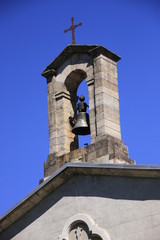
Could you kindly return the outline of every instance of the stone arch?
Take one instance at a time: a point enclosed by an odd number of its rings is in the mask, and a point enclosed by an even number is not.
[[[88,82],[89,80],[94,78],[93,65],[91,56],[90,56],[87,54],[75,54],[67,60],[57,71],[56,76],[56,82],[59,83],[65,83],[67,77],[73,72],[79,72],[79,71],[87,73],[86,74],[86,81]]]
[[[70,100],[72,106],[73,112],[74,113],[76,109],[76,104],[78,99],[77,98],[77,90],[80,84],[83,80],[87,78],[87,75],[85,71],[81,69],[77,69],[73,71],[66,77],[64,84],[68,94],[69,94]]]
[[[59,237],[59,240],[70,240],[69,235],[72,231],[72,230],[76,229],[75,230],[79,228],[84,230],[88,236],[90,238],[96,240],[111,240],[111,239],[108,233],[105,229],[100,228],[89,215],[80,213],[78,214],[77,214],[68,219],[63,228],[62,233]]]
[[[69,93],[74,93],[74,92],[76,93],[79,86],[82,81],[86,78],[87,78],[87,75],[85,71],[81,69],[77,69],[73,71],[67,76],[67,78],[65,80],[65,84],[67,91],[71,92]]]

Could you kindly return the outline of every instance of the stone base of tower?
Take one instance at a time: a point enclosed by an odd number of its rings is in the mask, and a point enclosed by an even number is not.
[[[66,154],[60,156],[56,156],[54,153],[49,155],[48,156],[47,160],[44,165],[44,178],[48,177],[61,167],[64,164],[68,162],[88,162],[106,164],[134,164],[135,162],[129,158],[128,153],[128,147],[124,145],[123,141],[113,137],[109,135],[105,135],[98,138],[97,136],[95,143],[92,144],[84,147],[70,152]]]

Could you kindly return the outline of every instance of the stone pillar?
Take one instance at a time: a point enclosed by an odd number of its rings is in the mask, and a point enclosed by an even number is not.
[[[115,137],[121,140],[120,120],[119,111],[119,96],[118,91],[117,70],[117,63],[112,60],[102,55],[97,56],[93,61],[94,66],[95,92],[95,111],[96,117],[95,115],[96,121],[96,133],[98,137],[107,134],[111,136]]]
[[[76,99],[78,98],[75,98],[75,102],[71,101],[71,98],[69,94],[64,92],[61,92],[55,95],[56,103],[56,135],[57,141],[56,156],[59,156],[74,150],[78,148],[78,136],[75,136],[72,132],[72,128],[69,122],[69,117],[74,115],[74,112],[76,104]],[[74,104],[74,109],[73,107]]]
[[[88,88],[89,104],[89,111],[90,115],[89,116],[90,120],[90,124],[91,140],[91,144],[94,143],[95,143],[96,135],[97,137],[96,128],[96,123],[95,106],[95,82],[93,77],[92,79],[88,80],[87,81]]]
[[[72,96],[68,93],[64,91],[63,83],[57,83],[57,81],[56,76],[49,76],[51,75],[47,76],[47,87],[48,109],[48,114],[49,136],[49,154],[54,154],[55,156],[59,156],[69,152],[78,148],[78,136],[75,136],[72,132],[72,128],[69,122],[69,117],[74,115],[76,104],[77,99],[76,94],[74,97]]]
[[[49,135],[49,154],[53,153],[54,151],[57,152],[57,139],[56,122],[56,107],[55,92],[55,88],[56,80],[55,76],[51,75],[52,76],[47,76],[47,91],[48,109],[48,117]]]

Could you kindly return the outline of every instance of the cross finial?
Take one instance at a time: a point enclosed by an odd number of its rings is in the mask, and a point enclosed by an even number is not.
[[[74,31],[75,33],[75,28],[77,28],[77,27],[82,25],[81,21],[79,24],[74,24],[74,17],[71,18],[72,23],[71,27],[65,30],[64,29],[64,33],[69,32],[67,31],[72,31],[72,44],[75,44],[75,36]]]

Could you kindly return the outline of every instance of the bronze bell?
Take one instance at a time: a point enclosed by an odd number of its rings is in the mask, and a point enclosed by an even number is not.
[[[86,135],[90,134],[90,130],[89,117],[88,113],[86,113],[86,112],[88,105],[83,101],[85,100],[84,96],[81,95],[79,98],[80,102],[78,104],[78,109],[77,109],[79,112],[76,116],[74,120],[75,121],[75,125],[73,126],[72,133],[74,133],[76,135]]]

